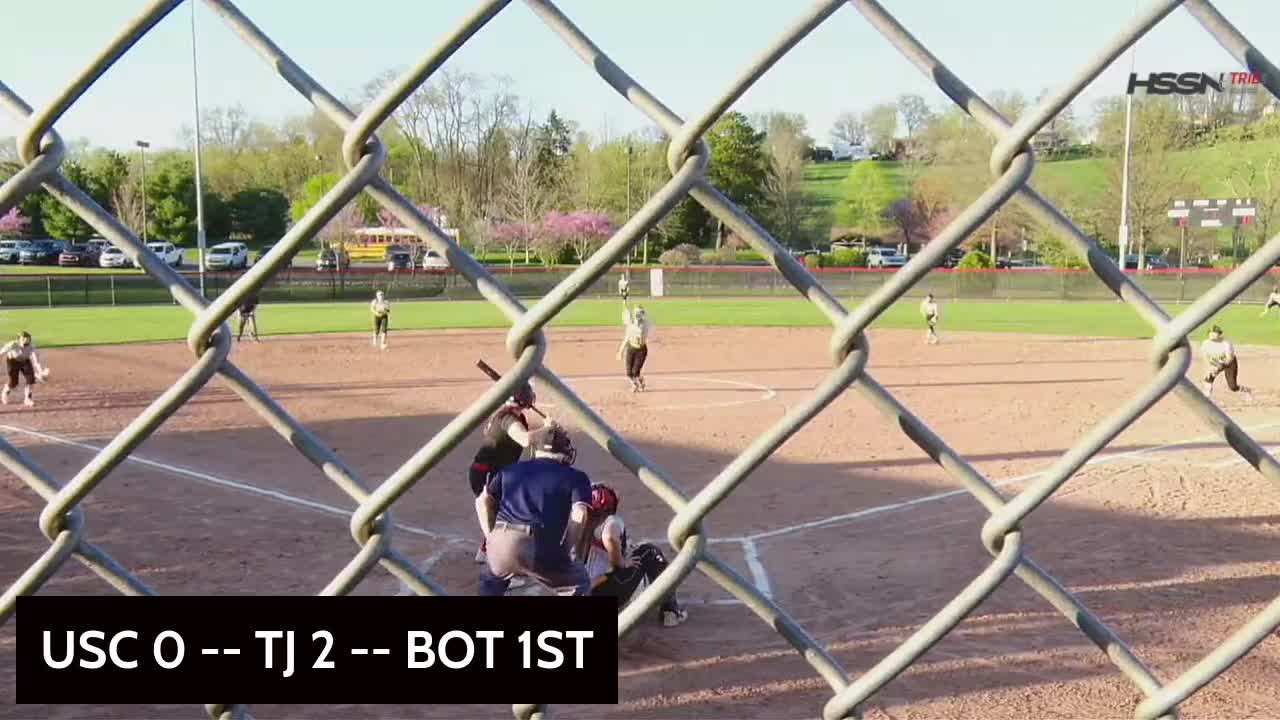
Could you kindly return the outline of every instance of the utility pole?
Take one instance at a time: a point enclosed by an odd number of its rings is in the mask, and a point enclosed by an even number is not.
[[[146,184],[146,172],[145,149],[150,147],[149,142],[138,140],[135,144],[139,148],[140,156],[142,191],[142,239],[145,245],[147,241],[147,207]]]
[[[627,158],[626,165],[626,214],[627,218],[624,222],[630,221],[632,209],[631,203],[632,195],[631,175],[633,150],[630,139],[628,139],[626,145],[626,154]],[[630,267],[634,258],[634,246],[628,254],[628,268],[626,274],[629,283]]]
[[[195,10],[197,3],[190,2],[191,14],[190,18],[191,32],[194,112],[195,134],[195,181],[197,216],[197,240],[201,297],[207,298],[205,271],[205,246],[206,242],[203,205],[201,161],[201,142],[196,43]]]
[[[1133,93],[1126,94],[1125,133],[1122,182],[1121,214],[1118,244],[1118,255],[1119,265],[1122,271],[1126,268],[1130,230],[1129,221],[1129,207],[1130,203],[1129,186],[1130,173],[1129,168],[1131,150]],[[1136,63],[1136,40],[1130,51],[1130,70],[1131,76],[1134,71]],[[1132,16],[1136,17],[1139,0],[1135,0]],[[1142,269],[1143,257],[1138,258],[1138,269]]]

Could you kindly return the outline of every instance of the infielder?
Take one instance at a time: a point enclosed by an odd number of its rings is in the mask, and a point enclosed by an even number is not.
[[[628,550],[626,528],[621,516],[617,514],[619,499],[615,490],[603,484],[592,484],[591,509],[585,541],[588,546],[585,553],[587,571],[591,579],[593,596],[615,597],[620,607],[626,604],[644,583],[652,584],[667,567],[667,562],[661,550],[653,544],[643,543]],[[673,628],[687,620],[687,611],[681,608],[673,593],[662,600],[660,607],[660,617],[664,626]]]
[[[7,381],[0,393],[0,404],[7,405],[10,391],[18,386],[20,374],[26,379],[24,405],[29,407],[34,406],[32,391],[38,377],[42,380],[48,377],[49,370],[41,365],[30,333],[23,330],[16,340],[11,341],[0,348],[0,353],[5,357],[7,369]]]
[[[480,576],[480,594],[484,596],[503,596],[514,578],[521,576],[534,580],[560,595],[585,596],[591,592],[590,581],[586,568],[575,555],[582,542],[591,502],[591,485],[587,474],[573,467],[576,451],[567,432],[554,424],[537,447],[534,459],[519,462],[504,469],[490,479],[476,500],[476,511],[488,548],[487,563]]]
[[[536,395],[531,384],[526,383],[513,394],[512,398],[494,413],[481,428],[482,442],[475,454],[469,470],[469,484],[475,497],[479,497],[488,483],[502,470],[519,461],[532,443],[534,434],[549,429],[551,422],[549,418],[540,428],[531,430],[525,411],[536,403]],[[483,541],[474,559],[478,563],[486,562],[486,547]]]
[[[936,331],[936,325],[939,318],[939,310],[938,305],[932,293],[928,293],[922,302],[920,307],[920,311],[926,322],[928,329],[926,339],[926,344],[936,344],[940,341]]]
[[[237,341],[242,339],[246,326],[250,327],[252,339],[256,342],[260,342],[256,320],[256,309],[260,300],[256,292],[245,298],[239,309],[239,326],[238,330]]]
[[[648,341],[653,327],[643,306],[638,306],[633,310],[623,310],[624,337],[616,355],[617,359],[624,360],[625,369],[633,393],[646,390],[642,372],[648,353]]]
[[[374,317],[374,325],[373,346],[385,350],[387,346],[387,339],[389,324],[389,315],[391,311],[390,303],[385,298],[383,291],[377,291],[371,305],[371,311]]]
[[[1273,307],[1280,308],[1280,286],[1276,286],[1268,296],[1260,317],[1265,317]]]
[[[1251,389],[1238,384],[1238,360],[1232,343],[1224,338],[1222,329],[1215,324],[1211,329],[1209,338],[1205,340],[1201,347],[1202,355],[1209,366],[1209,370],[1204,379],[1206,395],[1211,397],[1216,378],[1221,374],[1225,375],[1227,386],[1233,392],[1243,392],[1249,401],[1253,403],[1254,397]]]

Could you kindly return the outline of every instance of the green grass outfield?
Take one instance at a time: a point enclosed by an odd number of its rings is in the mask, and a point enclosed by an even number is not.
[[[1029,302],[954,301],[942,303],[941,331],[988,331],[1073,336],[1150,338],[1151,330],[1126,306],[1117,302]],[[24,329],[32,331],[40,347],[182,340],[192,317],[177,306],[91,307],[0,309],[0,339]],[[826,326],[823,316],[806,301],[797,299],[680,299],[645,300],[657,328],[683,326]],[[262,305],[258,313],[263,335],[367,332],[372,328],[368,305],[362,303]],[[495,308],[483,301],[401,301],[393,305],[392,330],[452,328],[500,328],[509,325]],[[1223,325],[1236,344],[1280,345],[1280,317],[1258,318],[1258,305],[1231,306],[1212,320]],[[575,302],[552,323],[552,327],[620,326],[620,303],[615,300],[584,300]],[[922,329],[917,300],[901,302],[888,310],[872,327]],[[1205,337],[1205,327],[1194,333],[1197,339]],[[1175,314],[1187,306],[1174,306],[1169,310]]]

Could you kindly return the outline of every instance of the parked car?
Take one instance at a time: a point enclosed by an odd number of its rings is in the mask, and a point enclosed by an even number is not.
[[[19,263],[21,251],[30,246],[30,242],[26,240],[5,240],[0,242],[0,263],[15,264]]]
[[[161,259],[166,264],[178,269],[183,265],[184,253],[182,249],[167,241],[152,241],[147,243],[147,247]]]
[[[95,248],[99,255],[112,245],[110,241],[100,237],[95,237],[88,240],[87,244]]]
[[[88,243],[82,244],[67,244],[58,257],[58,265],[65,267],[81,267],[85,266],[94,267],[98,266],[100,251],[94,246]]]
[[[868,268],[882,268],[901,267],[905,265],[907,261],[905,257],[898,253],[895,249],[887,247],[873,247],[868,250],[867,261]]]
[[[132,262],[122,249],[112,246],[105,249],[100,253],[98,261],[99,266],[103,268],[126,268],[134,266]]]
[[[44,240],[33,242],[20,252],[19,262],[24,265],[54,265],[58,263],[59,257],[64,248],[64,243],[60,241]]]
[[[956,268],[967,253],[963,248],[953,248],[945,254],[941,262],[941,266],[945,268]]]
[[[205,268],[210,271],[223,270],[230,270],[247,268],[249,264],[249,254],[247,246],[243,243],[237,242],[227,242],[218,244],[209,249],[205,257]]]
[[[428,249],[423,254],[421,263],[423,269],[445,269],[450,268],[447,260],[434,250]]]
[[[387,256],[387,270],[392,271],[410,269],[414,268],[413,255],[409,250],[400,250],[393,252],[389,252]]]
[[[316,261],[316,267],[317,271],[333,270],[341,268],[345,269],[350,267],[350,255],[344,250],[336,250],[332,248],[325,248],[320,251]]]

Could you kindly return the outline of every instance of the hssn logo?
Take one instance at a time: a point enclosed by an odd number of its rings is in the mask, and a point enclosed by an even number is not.
[[[1137,88],[1144,88],[1149,95],[1167,95],[1171,94],[1188,95],[1204,94],[1210,88],[1220,93],[1228,82],[1233,85],[1258,85],[1261,81],[1260,73],[1241,72],[1221,73],[1214,75],[1198,72],[1175,73],[1171,72],[1150,73],[1145,80],[1140,80],[1138,74],[1130,74],[1126,93],[1132,95]]]

